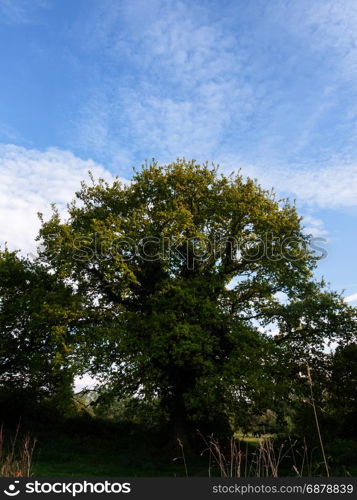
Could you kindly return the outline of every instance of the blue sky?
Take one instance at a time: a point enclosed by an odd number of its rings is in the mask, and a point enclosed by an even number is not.
[[[317,269],[336,289],[357,302],[356,250],[357,190],[357,2],[353,0],[182,0],[0,0],[0,242],[8,241],[9,246],[31,251],[38,226],[37,211],[49,212],[49,203],[55,200],[63,210],[89,169],[109,179],[114,175],[130,178],[133,167],[153,157],[164,163],[182,157],[214,161],[226,172],[242,169],[243,174],[254,176],[266,187],[274,186],[279,195],[295,198],[308,232],[327,240],[323,244],[328,254]]]

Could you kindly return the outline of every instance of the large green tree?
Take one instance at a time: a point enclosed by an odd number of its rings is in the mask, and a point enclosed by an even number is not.
[[[206,164],[200,166],[193,161],[179,160],[172,164],[160,167],[155,161],[136,172],[131,183],[123,184],[117,179],[112,185],[102,180],[83,185],[69,209],[69,218],[62,222],[56,210],[40,231],[43,249],[40,257],[56,275],[70,284],[83,297],[84,309],[80,333],[82,358],[94,374],[104,374],[107,384],[120,397],[135,396],[159,401],[174,423],[178,433],[183,433],[188,420],[210,423],[212,431],[219,420],[227,419],[245,407],[267,408],[288,393],[306,358],[322,351],[325,342],[354,336],[355,316],[338,295],[324,291],[323,284],[312,281],[317,258],[309,248],[309,239],[301,229],[301,220],[292,204],[264,190],[254,181],[238,175],[224,176]],[[274,336],[265,332],[269,327],[275,329]]]

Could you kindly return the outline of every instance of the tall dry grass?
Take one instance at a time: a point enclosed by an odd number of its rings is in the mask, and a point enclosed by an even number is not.
[[[249,451],[248,444],[235,438],[231,438],[228,448],[223,449],[219,442],[212,436],[208,439],[201,437],[205,440],[206,447],[201,454],[208,453],[209,457],[208,474],[210,478],[213,472],[218,469],[222,478],[223,477],[278,477],[280,465],[284,459],[290,452],[290,448],[283,443],[277,448],[274,446],[274,442],[271,438],[261,439],[255,451]]]
[[[0,477],[28,477],[32,475],[33,454],[36,443],[36,440],[27,435],[21,438],[19,437],[20,426],[17,426],[15,434],[12,438],[6,438],[3,427],[0,428]]]
[[[207,438],[200,434],[206,446],[201,455],[208,454],[208,476],[220,474],[221,477],[278,477],[293,474],[299,477],[305,476],[310,477],[317,473],[321,474],[321,466],[324,462],[316,464],[313,460],[315,449],[309,450],[305,438],[302,446],[298,445],[296,441],[292,442],[291,438],[283,442],[276,444],[271,437],[261,438],[255,450],[249,448],[248,443],[232,437],[228,446],[222,447],[218,440],[211,436]]]
[[[319,439],[322,454],[326,472],[327,477],[331,477],[330,476],[329,468],[326,455],[323,441],[320,427],[314,395],[313,381],[311,371],[309,364],[307,364],[307,377],[310,390],[311,404],[313,408],[316,427]]]
[[[248,443],[232,437],[228,447],[223,448],[213,435],[208,438],[199,433],[206,446],[202,453],[209,453],[208,474],[210,478],[213,471],[219,471],[221,477],[278,477],[284,459],[289,459],[290,464],[290,471],[300,477],[306,476],[311,477],[323,464],[327,478],[330,476],[330,472],[321,431],[314,395],[314,385],[310,366],[307,363],[307,379],[310,390],[310,403],[313,409],[316,428],[323,460],[322,463],[313,464],[314,449],[309,450],[305,438],[302,448],[298,446],[296,441],[292,442],[291,438],[276,446],[272,437],[260,439],[256,450],[252,453],[248,448]],[[183,459],[184,453],[182,443],[180,443]],[[187,467],[184,459],[186,475],[187,475]]]

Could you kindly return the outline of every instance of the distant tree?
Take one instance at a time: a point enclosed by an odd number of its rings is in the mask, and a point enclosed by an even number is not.
[[[350,437],[357,438],[357,343],[355,342],[343,346],[339,346],[333,354],[330,361],[327,386],[328,394],[326,409],[334,417],[335,425],[339,435],[346,437]]]
[[[72,351],[70,325],[79,312],[78,302],[68,287],[44,267],[5,249],[0,252],[0,389],[2,393],[14,398],[22,393],[21,400],[17,402],[24,407],[26,394],[31,404],[49,397],[57,407],[63,408],[71,403],[73,376],[70,366],[69,359]]]
[[[324,441],[331,441],[337,438],[355,439],[357,435],[357,399],[356,395],[357,359],[357,345],[355,341],[349,342],[341,342],[334,350],[317,353],[310,357],[309,363],[315,408],[317,412],[320,427],[324,437]],[[310,384],[307,375],[307,364],[304,369],[302,362],[300,376],[294,379],[294,396],[289,404],[288,412],[292,420],[292,432],[318,444],[318,436],[316,430],[316,425],[312,425],[315,419]]]
[[[342,339],[355,334],[355,314],[338,295],[325,291],[322,283],[313,282],[313,272],[317,259],[309,249],[309,239],[302,230],[301,221],[294,206],[259,187],[256,182],[238,175],[227,177],[207,165],[199,165],[192,161],[179,160],[171,165],[161,166],[154,162],[135,174],[131,184],[123,184],[117,179],[111,185],[102,180],[83,185],[69,209],[69,219],[62,222],[56,209],[50,220],[43,223],[39,238],[44,246],[40,257],[56,276],[72,284],[83,299],[85,307],[81,332],[83,358],[94,374],[102,373],[117,397],[138,397],[158,400],[175,425],[175,432],[183,436],[190,421],[205,423],[212,430],[217,430],[220,422],[226,422],[245,407],[271,408],[289,394],[306,358],[323,351],[325,340]],[[262,331],[270,326],[276,328],[274,337]]]

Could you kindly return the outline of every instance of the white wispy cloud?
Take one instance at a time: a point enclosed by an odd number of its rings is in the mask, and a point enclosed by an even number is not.
[[[247,114],[254,100],[251,88],[242,77],[242,62],[236,49],[235,38],[226,32],[222,23],[208,20],[209,10],[202,5],[166,0],[158,0],[150,4],[150,14],[143,2],[135,1],[135,10],[131,1],[122,1],[119,8],[115,2],[105,2],[97,23],[91,26],[91,31],[97,34],[97,46],[90,39],[89,47],[120,72],[120,77],[106,75],[106,84],[94,89],[83,107],[77,130],[78,143],[83,147],[95,147],[102,153],[114,150],[116,155],[130,157],[124,145],[130,142],[138,155],[159,157],[163,161],[172,160],[179,156],[194,157],[211,156],[224,140],[226,131],[234,116]],[[122,60],[129,69],[127,74],[123,68]]]
[[[322,220],[316,217],[309,214],[310,215],[304,215],[303,218],[302,225],[303,223],[305,233],[314,237],[319,238],[326,238],[328,234],[328,232],[326,229]]]
[[[12,249],[19,249],[25,253],[35,251],[35,239],[40,225],[37,213],[41,212],[48,216],[51,203],[55,203],[63,214],[66,210],[66,204],[74,198],[74,194],[80,187],[80,182],[88,177],[88,171],[91,170],[96,178],[101,177],[111,180],[112,176],[106,169],[90,160],[83,160],[69,152],[56,149],[50,149],[42,152],[34,149],[28,149],[12,145],[0,145],[0,242],[2,246],[6,241],[8,247]]]
[[[47,8],[51,7],[48,0],[0,0],[0,23],[13,24],[24,24],[32,22],[36,19],[36,14],[39,9]]]
[[[329,51],[329,56],[336,69],[339,68],[340,72],[332,75],[337,79],[341,79],[341,73],[348,78],[357,73],[357,3],[353,0],[316,0],[312,2],[308,0],[301,0],[297,2],[280,1],[274,5],[276,17],[284,24],[284,28],[292,32],[299,38],[304,38],[313,51]]]
[[[321,84],[321,93],[324,97],[323,102],[312,112],[302,139],[316,136],[318,128],[314,130],[314,120],[335,107],[335,122],[331,124],[331,130],[336,130],[336,134],[341,126],[344,132],[344,145],[339,147],[356,156],[357,124],[357,106],[356,102],[357,82],[357,4],[355,0],[316,0],[312,2],[308,0],[299,0],[299,2],[291,2],[284,0],[279,0],[271,5],[270,15],[282,30],[288,33],[304,46],[306,53],[315,54],[318,67],[324,68]],[[326,150],[332,150],[334,146],[326,143]],[[346,105],[346,95],[348,106]]]
[[[320,121],[338,105],[338,75],[331,75],[318,93],[321,99],[306,112],[296,132],[293,128],[290,136],[284,134],[285,116],[301,107],[294,99],[309,98],[308,94],[290,94],[289,85],[273,87],[280,77],[282,51],[274,62],[274,82],[263,63],[273,59],[256,62],[254,55],[264,53],[266,43],[280,44],[285,38],[274,38],[273,30],[288,33],[288,42],[295,38],[301,41],[299,58],[307,51],[321,53],[326,68],[327,60],[336,70],[343,58],[345,66],[352,67],[352,59],[357,56],[357,32],[353,27],[357,21],[357,5],[347,0],[347,13],[343,2],[327,0],[312,3],[304,0],[297,2],[278,1],[267,9],[262,24],[269,18],[266,30],[255,46],[254,38],[239,25],[237,12],[228,8],[221,19],[209,4],[167,0],[154,0],[149,4],[141,0],[116,2],[104,0],[81,31],[83,49],[99,57],[112,71],[94,85],[83,105],[76,128],[77,144],[85,151],[94,151],[112,165],[131,165],[153,156],[164,163],[183,156],[200,160],[215,159],[229,169],[243,167],[243,172],[257,177],[262,184],[314,206],[323,207],[353,207],[357,205],[357,164],[352,153],[347,160],[334,157],[334,145],[326,142],[324,159],[319,156],[304,162],[281,161],[283,153],[298,155],[322,137],[318,135]],[[256,161],[250,162],[238,157],[239,144],[249,141],[249,133],[242,137],[246,129],[258,134]],[[353,147],[354,114],[352,108],[346,122],[351,138],[347,135],[344,153]],[[285,71],[299,72],[296,64],[304,61],[292,57]],[[230,28],[236,24],[237,30],[227,29],[227,17],[230,13],[237,18]],[[256,1],[253,6],[258,16],[265,2]],[[271,121],[264,126],[260,121],[263,115]],[[312,231],[321,233],[315,224]],[[313,148],[305,158],[315,154]]]
[[[357,207],[357,164],[337,165],[339,164],[320,169],[317,165],[313,170],[303,169],[301,171],[287,172],[282,176],[280,182],[277,178],[277,185],[287,192],[292,192],[300,199],[317,206],[334,208],[343,207]]]
[[[357,162],[334,159],[335,163],[322,167],[318,164],[290,166],[272,165],[267,159],[267,165],[245,163],[241,158],[234,155],[227,155],[219,162],[224,172],[231,172],[240,169],[243,174],[257,179],[262,186],[268,189],[274,188],[280,195],[287,195],[311,206],[327,208],[357,207]]]
[[[353,294],[345,298],[345,302],[350,303],[357,302],[357,293],[356,293],[354,294]]]

